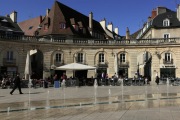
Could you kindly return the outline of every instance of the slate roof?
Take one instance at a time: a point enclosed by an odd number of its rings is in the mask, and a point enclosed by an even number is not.
[[[18,24],[13,22],[10,17],[0,16],[0,33],[11,32],[13,33],[11,34],[24,34],[22,30],[21,29]]]
[[[177,18],[176,12],[172,11],[167,11],[169,12],[163,13],[155,17],[152,22],[152,27],[159,28],[165,28],[170,27],[171,28],[176,27],[180,27],[180,23],[178,19]],[[164,27],[163,24],[163,20],[166,19],[166,18],[170,20],[170,26]]]

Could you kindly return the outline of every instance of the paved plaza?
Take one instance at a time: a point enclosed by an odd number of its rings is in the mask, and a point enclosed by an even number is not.
[[[180,86],[162,85],[154,85],[142,86],[100,86],[96,87],[92,86],[74,87],[58,88],[48,87],[50,88],[22,88],[23,94],[19,94],[17,89],[11,96],[9,93],[11,89],[0,89],[0,119],[3,120],[180,120]]]

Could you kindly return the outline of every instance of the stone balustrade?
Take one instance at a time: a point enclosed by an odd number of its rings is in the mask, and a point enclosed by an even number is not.
[[[71,39],[66,39],[61,37],[51,38],[50,37],[46,38],[41,38],[33,36],[17,35],[2,35],[1,33],[0,37],[0,41],[7,40],[16,41],[20,41],[35,42],[48,42],[62,44],[74,44],[91,45],[142,45],[144,44],[149,45],[166,44],[179,44],[180,42],[180,38],[170,38],[168,39],[160,38],[154,39],[156,38],[150,39],[138,39],[122,40],[100,39],[77,39],[79,38]]]

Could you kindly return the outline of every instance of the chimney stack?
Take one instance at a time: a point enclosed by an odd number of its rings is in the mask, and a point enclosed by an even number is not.
[[[39,19],[39,24],[43,23],[42,22],[42,16],[40,14]]]
[[[93,29],[93,13],[91,11],[89,14],[89,28],[92,29]]]
[[[108,29],[112,32],[113,32],[113,25],[111,21],[107,26]]]
[[[10,15],[11,20],[15,23],[17,23],[17,12],[15,11],[13,11]]]
[[[100,21],[100,23],[104,30],[105,30],[106,26],[106,19],[104,17],[104,19]]]
[[[126,40],[129,40],[130,38],[130,32],[128,27],[127,26],[126,33]]]
[[[153,8],[151,18],[153,19],[157,16],[157,12],[155,8],[154,10]]]
[[[119,34],[118,28],[117,26],[114,30],[114,31],[118,36]]]
[[[50,9],[47,9],[46,12],[46,16],[48,16],[50,11]]]
[[[180,4],[178,4],[177,9],[177,18],[180,22]]]

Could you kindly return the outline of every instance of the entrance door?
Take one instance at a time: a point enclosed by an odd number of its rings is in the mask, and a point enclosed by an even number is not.
[[[100,79],[102,74],[103,72],[105,76],[107,73],[107,68],[98,68],[97,71],[97,78],[99,78]],[[110,77],[112,76],[107,76]]]
[[[118,75],[119,76],[124,77],[128,77],[128,68],[119,68]]]

